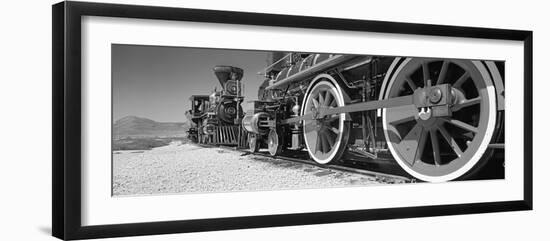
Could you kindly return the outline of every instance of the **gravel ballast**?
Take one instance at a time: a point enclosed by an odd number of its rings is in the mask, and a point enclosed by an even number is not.
[[[359,174],[323,168],[312,165],[254,155],[244,155],[239,151],[216,147],[204,147],[191,144],[174,144],[145,151],[113,151],[113,196],[128,195],[158,194],[179,193],[196,193],[250,191],[316,188],[346,187],[352,185],[361,185],[378,184],[375,178]]]

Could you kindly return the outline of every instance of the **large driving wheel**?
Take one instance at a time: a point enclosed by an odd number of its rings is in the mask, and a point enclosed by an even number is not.
[[[347,145],[349,134],[349,125],[346,121],[346,114],[342,113],[315,119],[306,119],[303,123],[304,140],[309,154],[314,161],[321,164],[326,164],[340,159]],[[336,82],[330,75],[320,75],[312,83],[309,87],[302,106],[302,115],[312,114],[322,108],[332,108],[344,106],[344,99],[342,91],[338,87]]]
[[[495,90],[489,73],[480,61],[458,60],[431,60],[419,58],[407,58],[399,65],[388,83],[385,98],[389,98],[413,94],[415,89],[442,84],[450,84],[453,102],[450,116],[440,117],[432,117],[429,108],[419,109],[412,105],[393,108],[387,108],[383,110],[383,122],[384,132],[390,151],[399,165],[411,175],[421,180],[433,182],[447,181],[462,177],[475,171],[483,165],[486,159],[486,150],[495,132],[495,126],[497,115],[497,108]]]

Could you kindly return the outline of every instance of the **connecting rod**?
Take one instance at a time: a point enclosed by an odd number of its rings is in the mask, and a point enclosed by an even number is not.
[[[314,119],[318,119],[328,115],[331,115],[345,113],[357,112],[374,110],[382,108],[389,108],[410,105],[414,104],[413,95],[407,95],[394,98],[385,99],[381,100],[376,100],[352,104],[340,107],[332,108],[320,108],[308,114],[296,117],[286,119],[281,122],[282,124],[286,124],[298,122],[304,120]]]

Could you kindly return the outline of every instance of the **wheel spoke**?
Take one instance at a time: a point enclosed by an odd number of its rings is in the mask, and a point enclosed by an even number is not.
[[[442,65],[438,78],[436,85],[442,84],[446,75],[448,69],[449,63],[450,62],[445,60]]]
[[[331,148],[332,150],[332,146],[333,148],[335,142],[336,136],[333,132],[328,131],[328,129],[324,131],[325,134],[329,145]]]
[[[465,72],[458,80],[457,79],[453,85],[453,87],[458,88],[460,88],[462,85],[470,76],[468,72]]]
[[[453,119],[449,119],[451,120],[447,120],[447,122],[463,129],[471,132],[476,133],[478,132],[478,128],[466,123],[459,120]]]
[[[303,126],[304,124],[304,132],[305,138],[310,142],[308,147],[312,148],[313,153],[314,153],[318,150],[320,145],[319,140],[319,134],[316,127],[316,121],[314,120],[305,120]]]
[[[395,107],[387,109],[386,121],[390,124],[395,126],[401,124],[411,121],[415,120],[415,118],[418,113],[418,111],[414,105],[407,105],[405,106]]]
[[[324,106],[325,101],[324,100],[323,93],[320,91],[318,96],[319,100],[319,101],[318,103],[322,106]]]
[[[411,166],[413,166],[416,160],[421,157],[424,147],[426,140],[426,136],[424,133],[424,129],[422,125],[417,123],[403,138],[401,138],[397,144],[399,149],[403,150],[404,160]]]
[[[430,130],[430,137],[432,145],[434,161],[435,165],[437,166],[441,165],[441,158],[440,154],[439,141],[437,136],[437,132],[434,128],[433,130]]]
[[[323,105],[326,106],[330,106],[330,104],[332,101],[332,97],[333,97],[331,93],[329,92],[331,91],[326,91],[326,93]]]
[[[333,133],[337,135],[339,134],[339,130],[338,129],[334,127],[331,127],[327,129],[329,130]]]
[[[416,120],[414,116],[410,116],[410,117],[403,118],[403,119],[392,122],[390,124],[395,126],[409,122],[414,121]]]
[[[414,83],[410,77],[406,77],[405,79],[409,86],[413,91],[417,89],[417,87],[415,83]]]
[[[316,131],[315,124],[313,120],[306,120],[304,123],[304,131],[306,134],[311,132],[315,132]]]
[[[332,98],[331,102],[326,106],[333,107],[337,107],[336,99]]]
[[[479,97],[477,97],[470,99],[464,100],[453,106],[451,109],[454,112],[459,110],[463,108],[478,104],[481,102],[481,97],[477,96]]]
[[[315,108],[319,108],[319,103],[315,98],[311,98],[312,101]]]
[[[420,124],[416,124],[405,136],[406,137],[401,138],[400,143],[400,144],[404,142],[402,141],[409,140],[418,139],[414,136],[416,136],[417,132],[422,130],[422,126]]]
[[[334,121],[339,120],[340,117],[339,114],[335,114],[331,116],[327,118],[326,117],[326,122],[330,122],[329,123]]]
[[[314,151],[313,149],[313,153],[317,153],[317,150],[318,152],[321,148],[322,143],[321,145],[321,143],[320,136],[318,132],[315,132],[315,137],[313,138],[311,138],[311,140],[315,140],[315,141],[314,145],[311,146],[315,146]]]
[[[437,128],[444,138],[445,140],[453,150],[455,153],[459,158],[461,157],[463,153],[462,151],[455,140],[454,139],[447,131],[443,126],[438,126]]]
[[[321,137],[322,151],[320,152],[325,153],[329,152],[330,149],[328,141],[325,133],[324,132],[320,132],[319,135]]]
[[[475,136],[474,133],[470,132],[465,132],[461,134],[463,137],[467,137],[469,140],[473,140]]]
[[[425,60],[422,64],[423,76],[424,83],[424,87],[427,87],[431,86],[430,74],[429,73],[428,64]]]
[[[416,161],[420,159],[421,158],[424,151],[425,145],[427,141],[427,135],[425,131],[423,130],[422,129],[418,142],[417,150],[414,157],[412,164],[413,166],[416,162]]]

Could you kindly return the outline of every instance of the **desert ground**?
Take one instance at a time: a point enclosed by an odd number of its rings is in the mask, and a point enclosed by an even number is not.
[[[306,164],[256,155],[248,155],[242,152],[225,148],[215,147],[204,147],[188,143],[174,142],[169,145],[142,151],[113,151],[113,174],[112,187],[114,196],[185,193],[231,192],[314,188],[328,188],[343,187],[353,185],[370,185],[380,183],[373,177],[349,172],[334,170]]]

